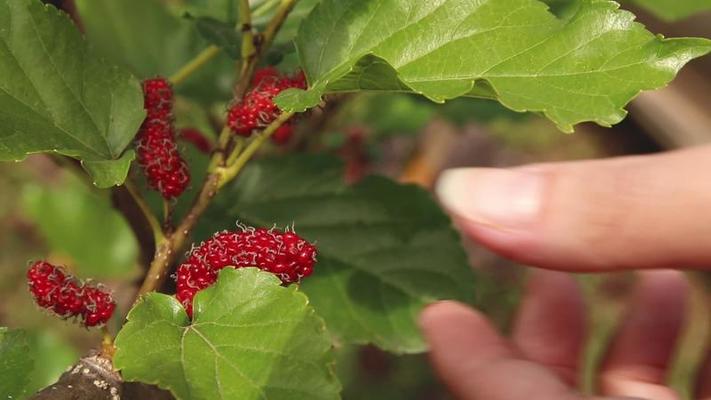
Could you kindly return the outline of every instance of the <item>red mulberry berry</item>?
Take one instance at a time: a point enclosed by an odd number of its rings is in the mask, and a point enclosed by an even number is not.
[[[301,72],[292,77],[282,76],[272,66],[256,71],[252,82],[253,88],[246,94],[242,100],[233,104],[228,113],[227,123],[235,134],[248,137],[256,130],[265,128],[277,118],[280,112],[273,100],[281,91],[290,88],[297,88],[306,89],[305,75]]]
[[[87,327],[91,327],[104,324],[110,319],[115,309],[116,305],[110,294],[96,287],[85,287],[82,299],[83,304],[83,308],[81,313],[84,323]]]
[[[256,267],[273,273],[281,279],[284,284],[294,283],[312,274],[317,252],[316,247],[293,232],[246,227],[236,232],[226,231],[218,233],[190,252],[187,259],[177,270],[177,298],[184,306],[188,314],[192,317],[192,301],[197,292],[211,285],[216,281],[219,270],[228,266],[237,267]]]
[[[276,82],[280,80],[280,73],[276,68],[272,67],[265,67],[260,69],[255,72],[252,81],[252,86],[256,87],[260,85],[266,81]]]
[[[160,77],[152,79],[148,79],[143,82],[144,100],[144,107],[147,112],[147,119],[157,119],[166,120],[170,119],[172,112],[173,97],[174,97],[171,85],[168,81],[163,78]]]
[[[100,288],[83,283],[71,276],[60,267],[55,266],[44,261],[36,261],[30,268],[27,273],[29,289],[39,306],[50,310],[60,317],[66,319],[74,317],[78,318],[84,326],[91,327],[104,324],[109,320],[115,308],[115,303],[109,293]]]
[[[172,119],[173,93],[169,82],[162,78],[145,80],[143,84],[144,94],[144,106],[147,112],[147,116],[138,133],[136,146],[138,155],[138,161],[143,169],[148,181],[149,186],[159,191],[164,198],[169,199],[180,196],[187,187],[190,181],[190,174],[187,164],[180,155],[176,145]]]

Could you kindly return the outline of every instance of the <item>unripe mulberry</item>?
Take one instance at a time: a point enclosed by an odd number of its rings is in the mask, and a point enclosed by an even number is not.
[[[144,97],[144,105],[147,115],[138,133],[136,144],[139,163],[143,169],[150,187],[159,191],[164,198],[169,199],[180,196],[187,187],[190,181],[190,175],[187,163],[179,154],[175,139],[172,110],[173,102],[173,93],[170,85],[164,78],[156,78],[143,81]]]
[[[51,311],[61,318],[77,318],[86,328],[104,324],[111,318],[116,305],[110,293],[103,289],[77,280],[63,269],[44,261],[36,261],[30,268],[27,273],[29,289],[38,305]]]
[[[237,231],[225,231],[216,233],[213,237],[191,251],[187,259],[177,270],[177,298],[184,306],[188,314],[192,317],[192,301],[196,293],[214,283],[220,270],[229,266],[237,268],[246,267],[255,267],[274,273],[285,284],[297,282],[312,274],[317,252],[316,247],[293,232],[259,228],[244,227]]]
[[[280,75],[278,71],[272,67],[268,67],[256,71],[252,83],[253,88],[247,92],[242,100],[234,103],[229,110],[227,123],[234,133],[241,136],[250,137],[255,130],[263,129],[273,122],[279,116],[280,111],[273,100],[280,92],[289,88],[295,88],[306,89],[306,83],[305,76],[302,71],[291,77]]]

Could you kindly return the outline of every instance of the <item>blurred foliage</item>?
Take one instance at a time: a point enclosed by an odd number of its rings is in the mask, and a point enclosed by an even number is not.
[[[485,99],[463,98],[453,100],[440,104],[434,103],[415,95],[402,93],[364,93],[352,97],[343,108],[339,120],[339,126],[360,125],[368,128],[371,132],[371,137],[379,139],[397,135],[414,135],[418,133],[435,117],[444,119],[459,126],[472,122],[486,124],[501,120],[512,121],[524,121],[531,118],[530,114],[518,113],[510,110],[495,101]]]
[[[22,327],[29,349],[22,354],[26,359],[32,361],[32,371],[27,377],[26,385],[27,393],[31,393],[55,381],[64,370],[78,359],[78,355],[92,347],[100,341],[100,334],[94,330],[90,332],[69,322],[60,320],[36,306],[26,287],[25,274],[28,260],[40,258],[52,252],[51,245],[40,238],[39,226],[34,224],[22,210],[26,207],[23,188],[41,185],[48,191],[71,192],[73,184],[89,186],[78,181],[68,173],[61,173],[54,164],[42,156],[32,156],[23,164],[0,164],[0,215],[0,222],[5,228],[0,234],[0,307],[0,326]],[[108,201],[80,188],[79,192],[90,195],[104,207],[108,207]],[[57,188],[57,183],[64,182],[65,178],[75,183],[69,183],[70,188]],[[64,227],[64,232],[81,230],[79,226],[72,224]],[[98,221],[102,221],[107,217],[103,213]],[[101,225],[94,220],[92,226]],[[108,215],[117,214],[111,210]],[[60,214],[68,210],[62,208]]]
[[[29,332],[24,330],[9,330],[0,327],[0,382],[0,395],[7,396],[2,399],[22,399],[56,381],[59,376],[74,362],[78,359],[78,354],[71,347],[64,343],[50,331]]]
[[[65,173],[56,185],[28,183],[24,187],[22,199],[25,213],[34,223],[46,241],[55,258],[65,259],[67,266],[79,276],[85,278],[127,278],[135,272],[138,244],[131,229],[123,216],[112,207],[106,192],[98,194],[90,190],[87,184],[72,174]]]
[[[188,13],[200,17],[205,17],[212,18],[227,23],[236,24],[238,15],[237,2],[233,0],[188,0],[186,1],[179,1],[169,2],[169,5],[174,13],[179,16]]]
[[[77,0],[76,4],[89,41],[111,61],[128,67],[140,78],[150,78],[158,75],[169,76],[178,71],[181,67],[207,47],[208,43],[199,33],[192,21],[172,14],[157,0]],[[235,72],[233,62],[228,55],[223,53],[205,67],[198,71],[177,88],[179,93],[188,95],[202,102],[223,101],[231,97],[232,82]]]
[[[655,15],[663,20],[670,21],[674,21],[686,18],[695,14],[703,12],[707,12],[711,10],[711,0],[629,0],[634,3],[650,11]]]
[[[0,377],[0,395],[9,399],[21,397],[26,393],[26,388],[29,374],[32,370],[33,364],[33,359],[27,355],[31,350],[25,332],[20,330],[12,331],[0,327]]]
[[[533,116],[525,121],[509,119],[498,119],[491,122],[487,127],[488,133],[499,142],[503,147],[535,158],[535,162],[548,161],[557,159],[564,160],[588,158],[598,156],[600,152],[598,140],[590,135],[563,134],[549,121],[543,118]]]
[[[29,377],[29,382],[27,386],[27,393],[33,393],[43,388],[56,381],[61,374],[71,365],[79,359],[79,354],[76,349],[52,331],[46,330],[38,330],[29,333],[29,341],[31,352],[31,356],[34,360],[34,367]]]
[[[535,116],[529,113],[519,113],[511,110],[505,107],[496,101],[486,99],[466,98],[459,98],[447,102],[441,105],[434,105],[438,116],[455,124],[461,126],[473,122],[484,124],[502,120],[509,121],[525,121]],[[418,101],[424,102],[424,99],[418,97]]]
[[[397,399],[418,400],[444,400],[450,398],[433,374],[426,355],[395,356],[371,346],[349,346],[337,349],[337,374],[343,386],[343,400],[393,400]]]

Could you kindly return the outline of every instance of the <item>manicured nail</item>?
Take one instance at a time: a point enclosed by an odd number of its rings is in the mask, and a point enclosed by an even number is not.
[[[479,224],[501,229],[510,229],[525,228],[537,220],[541,211],[544,179],[541,173],[532,171],[479,168],[446,170],[439,179],[436,190],[439,197],[445,207],[457,216]]]

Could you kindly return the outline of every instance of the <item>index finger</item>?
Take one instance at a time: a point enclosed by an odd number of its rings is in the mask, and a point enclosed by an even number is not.
[[[597,271],[645,268],[707,268],[711,266],[711,224],[706,216],[711,213],[711,145],[694,149],[650,156],[627,157],[618,159],[550,164],[505,170],[495,169],[459,169],[445,172],[438,185],[438,195],[464,232],[496,252],[520,262],[546,268],[572,271]]]
[[[502,338],[482,315],[462,304],[447,301],[431,305],[424,310],[420,318],[420,324],[430,347],[430,358],[440,377],[457,398],[463,400],[474,400],[478,399],[497,400],[525,399],[532,400],[580,400],[579,396],[560,379],[543,366],[524,359]]]

